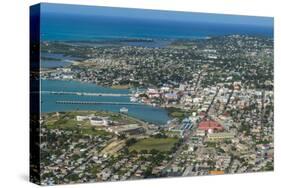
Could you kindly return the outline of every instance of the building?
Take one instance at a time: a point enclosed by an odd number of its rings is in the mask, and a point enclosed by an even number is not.
[[[224,129],[222,125],[221,125],[217,122],[213,120],[204,120],[200,122],[198,126],[199,131],[200,130],[211,131],[223,131]]]
[[[68,80],[73,79],[73,75],[68,74],[64,74],[62,77],[62,79],[64,79]]]
[[[65,73],[71,73],[72,69],[71,71],[71,68],[57,68],[57,70]]]
[[[179,87],[179,91],[184,91],[186,87],[186,85],[182,84],[180,84]]]
[[[191,120],[188,118],[184,118],[182,121],[181,129],[183,130],[187,129],[191,129],[193,126]]]
[[[159,89],[163,92],[167,92],[170,91],[170,88],[166,86],[164,86]]]
[[[234,138],[234,134],[232,133],[211,133],[213,134],[208,134],[208,141],[219,141],[227,139],[232,139]]]
[[[147,93],[150,99],[151,98],[156,98],[160,97],[160,95],[158,91],[158,90],[150,88],[148,88]]]
[[[109,131],[112,132],[113,132],[118,135],[125,134],[140,134],[144,132],[145,131],[143,127],[142,127],[137,124],[127,124],[129,125],[124,125],[116,126],[108,128]]]
[[[78,121],[82,121],[89,120],[89,116],[76,116],[76,120]]]
[[[171,101],[179,99],[178,98],[178,97],[176,93],[167,93],[164,95],[167,100],[171,100]]]
[[[197,128],[196,132],[196,136],[199,136],[204,137],[206,133],[205,134],[205,130],[198,130]]]
[[[90,120],[91,125],[96,126],[107,126],[108,125],[108,121],[106,119],[98,117],[91,117]]]
[[[212,175],[220,175],[224,174],[224,171],[218,170],[213,170],[209,171],[209,174]]]

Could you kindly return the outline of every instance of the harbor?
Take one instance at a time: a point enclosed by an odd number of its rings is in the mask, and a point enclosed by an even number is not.
[[[41,80],[41,112],[61,112],[66,111],[89,110],[94,110],[107,111],[111,112],[120,113],[119,112],[128,114],[128,115],[146,122],[155,124],[161,126],[165,125],[169,119],[168,113],[165,109],[148,105],[132,100],[133,99],[131,91],[128,89],[113,89],[111,88],[98,86],[94,84],[63,80]]]

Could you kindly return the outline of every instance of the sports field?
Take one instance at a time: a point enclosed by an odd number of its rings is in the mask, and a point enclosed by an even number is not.
[[[160,151],[170,151],[171,149],[177,141],[179,139],[175,138],[148,138],[140,140],[139,141],[134,144],[135,145],[130,146],[129,150],[131,151],[135,150],[139,152],[140,151],[145,150],[149,151],[154,149]]]

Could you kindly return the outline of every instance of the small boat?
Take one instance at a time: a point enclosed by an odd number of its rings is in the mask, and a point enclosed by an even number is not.
[[[137,102],[139,100],[135,97],[130,97],[130,101],[133,102]]]
[[[120,108],[120,113],[128,113],[128,108],[124,107]]]

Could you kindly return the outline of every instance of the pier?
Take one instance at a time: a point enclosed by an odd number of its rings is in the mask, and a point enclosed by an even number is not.
[[[118,94],[114,93],[97,93],[81,92],[74,92],[58,91],[41,91],[41,94],[46,94],[63,95],[70,95],[87,96],[97,96],[114,97],[129,97],[133,95],[131,94],[122,94],[116,93]]]
[[[125,102],[103,102],[87,101],[56,101],[57,104],[74,104],[89,105],[105,105],[103,104],[110,105],[145,105],[141,103]]]

